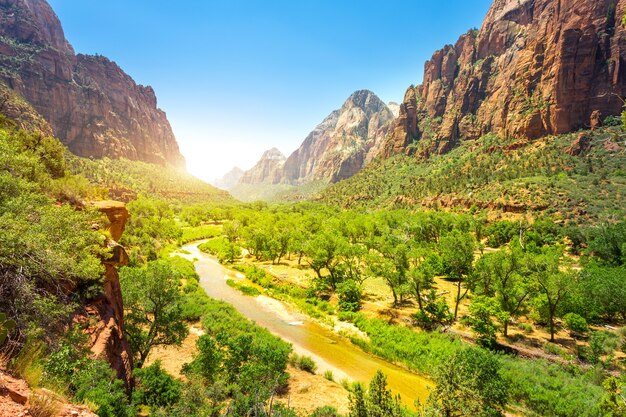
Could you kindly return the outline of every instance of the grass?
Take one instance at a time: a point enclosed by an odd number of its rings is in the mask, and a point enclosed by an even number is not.
[[[229,286],[236,289],[245,295],[249,296],[254,297],[261,295],[261,293],[257,288],[253,287],[232,279],[228,279],[226,282]]]
[[[38,390],[29,396],[29,406],[28,411],[30,416],[35,417],[54,417],[58,415],[62,408],[62,404],[55,394],[47,390]]]

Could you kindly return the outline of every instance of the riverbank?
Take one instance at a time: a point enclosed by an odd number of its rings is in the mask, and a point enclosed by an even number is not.
[[[425,401],[428,395],[428,386],[432,384],[427,379],[408,370],[364,351],[342,335],[289,307],[287,303],[266,297],[261,298],[245,296],[237,290],[228,286],[227,279],[241,279],[241,275],[237,276],[237,272],[224,268],[215,258],[203,253],[197,248],[198,242],[183,246],[180,256],[195,261],[196,270],[200,277],[200,284],[210,297],[222,300],[232,305],[243,315],[293,345],[296,353],[312,357],[317,363],[319,372],[332,371],[336,381],[346,378],[352,381],[368,382],[375,374],[377,370],[381,370],[387,375],[389,387],[394,393],[400,394],[404,403],[408,406],[413,406],[415,400]]]

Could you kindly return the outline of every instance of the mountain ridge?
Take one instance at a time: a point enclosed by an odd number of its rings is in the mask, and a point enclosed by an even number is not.
[[[626,95],[626,72],[622,69],[626,56],[626,29],[618,23],[626,11],[626,0],[568,0],[556,2],[551,0],[496,0],[491,7],[480,30],[472,30],[461,36],[456,44],[444,46],[425,65],[423,84],[408,88],[390,139],[385,144],[383,156],[387,157],[401,153],[428,155],[449,152],[461,140],[478,138],[488,132],[507,137],[526,137],[534,139],[548,135],[569,133],[592,125],[591,119],[621,114],[623,103],[619,98]]]
[[[99,158],[103,157],[124,158],[160,164],[170,164],[184,169],[185,163],[166,115],[157,105],[157,99],[152,87],[139,85],[114,62],[102,56],[76,55],[72,47],[65,37],[61,23],[51,7],[45,0],[0,0],[0,80],[22,97],[50,123],[54,133],[71,151],[79,156]]]
[[[283,160],[275,155],[265,154],[258,163],[241,178],[240,184],[279,184],[297,186],[314,181],[333,183],[352,176],[373,159],[379,152],[391,123],[394,119],[393,111],[370,90],[358,90],[351,95],[338,110],[333,111],[309,133],[297,150]]]

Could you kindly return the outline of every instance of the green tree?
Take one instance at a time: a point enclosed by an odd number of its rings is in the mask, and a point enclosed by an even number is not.
[[[548,316],[548,323],[551,336],[550,341],[554,343],[556,330],[555,321],[559,306],[563,301],[570,291],[573,291],[575,283],[571,271],[560,271],[561,264],[560,260],[561,254],[557,251],[553,249],[539,255],[528,256],[526,265],[532,278],[536,283],[540,292],[545,298]]]
[[[435,374],[435,387],[428,399],[427,408],[429,412],[448,417],[474,416],[479,417],[492,417],[501,416],[508,399],[508,386],[501,374],[499,361],[494,355],[477,348],[466,348],[457,352],[448,360],[443,362]]]
[[[155,261],[142,268],[122,268],[120,272],[120,280],[126,308],[126,333],[132,349],[137,358],[136,367],[141,368],[152,348],[161,345],[180,345],[188,333],[188,329],[184,322],[181,309],[183,298],[179,290],[179,281],[169,263],[165,261]]]
[[[469,307],[470,316],[467,319],[469,325],[477,335],[477,343],[486,348],[495,348],[497,332],[502,328],[502,323],[508,322],[508,313],[504,312],[500,309],[499,303],[493,298],[483,296],[479,296],[473,299]],[[495,317],[498,321],[493,321]]]
[[[506,312],[511,317],[517,317],[523,310],[526,302],[532,292],[532,287],[523,269],[524,264],[523,259],[524,255],[518,245],[513,244],[511,248],[502,249],[497,252],[484,255],[476,264],[474,290],[478,294],[496,298],[502,312]],[[503,320],[503,335],[508,337],[508,328],[509,320]]]
[[[423,302],[425,294],[433,288],[435,275],[439,262],[437,255],[433,253],[429,253],[420,255],[416,255],[414,250],[411,257],[412,261],[411,266],[407,274],[408,280],[417,302],[420,311],[424,310]]]
[[[439,247],[441,252],[444,268],[450,279],[456,281],[457,285],[457,293],[455,299],[454,319],[458,318],[458,308],[460,303],[466,296],[470,288],[467,281],[473,270],[474,252],[476,248],[476,242],[472,235],[468,233],[455,230],[441,239]],[[465,283],[465,290],[461,289]]]

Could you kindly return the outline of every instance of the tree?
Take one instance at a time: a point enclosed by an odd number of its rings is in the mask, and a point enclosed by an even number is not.
[[[497,252],[484,255],[477,263],[475,269],[475,276],[474,289],[477,294],[493,297],[497,300],[501,311],[506,312],[511,317],[517,317],[521,312],[532,291],[532,287],[523,271],[523,252],[517,244],[510,248],[502,249]],[[509,320],[504,320],[503,335],[508,337],[508,328]]]
[[[561,254],[557,251],[552,249],[538,255],[532,255],[527,258],[527,268],[532,278],[545,298],[548,316],[549,326],[551,336],[550,341],[555,342],[555,320],[558,308],[568,293],[573,290],[574,284],[572,273],[569,271],[560,271],[560,258]]]
[[[307,245],[306,250],[311,268],[315,271],[319,279],[328,284],[333,291],[335,290],[337,285],[342,279],[340,266],[341,256],[347,249],[347,243],[343,237],[338,235],[330,230],[324,230],[312,238]],[[321,275],[324,269],[329,272],[327,276]]]
[[[417,302],[418,302],[419,310],[423,312],[423,305],[424,295],[433,288],[434,279],[439,261],[437,255],[431,252],[432,253],[422,254],[421,256],[413,254],[412,259],[412,265],[407,274],[408,280]]]
[[[450,279],[456,281],[457,285],[457,292],[455,301],[454,318],[457,319],[458,315],[458,308],[461,301],[467,294],[470,286],[466,285],[465,290],[462,292],[462,284],[465,283],[472,272],[473,268],[474,252],[476,248],[476,244],[475,240],[471,234],[455,230],[442,238],[439,245],[444,265],[444,269],[447,273]]]
[[[165,261],[155,261],[142,268],[123,268],[120,272],[120,281],[127,311],[126,316],[126,334],[132,349],[137,358],[136,365],[140,369],[154,346],[178,344],[179,346],[188,333],[188,327],[184,324],[181,306],[183,299],[178,287],[179,283],[170,264]]]
[[[406,245],[402,244],[395,245],[388,245],[380,249],[380,252],[370,256],[369,263],[370,272],[375,276],[382,277],[390,288],[394,299],[394,305],[398,305],[399,301],[402,301],[403,291],[403,287],[407,282],[407,274],[409,266],[408,257],[408,251]]]
[[[626,398],[623,393],[623,385],[616,377],[608,377],[603,383],[603,387],[606,393],[600,403],[600,407],[604,415],[612,417],[626,417]]]
[[[368,416],[373,417],[401,417],[400,396],[393,397],[387,386],[387,377],[378,369],[375,375],[370,382],[369,389],[367,394]]]
[[[402,412],[400,396],[393,397],[387,386],[387,377],[379,369],[370,382],[369,388],[366,392],[363,385],[359,383],[354,384],[350,397],[350,410],[349,417],[402,417]]]
[[[500,363],[494,355],[486,351],[476,348],[466,348],[452,355],[451,360],[444,361],[435,374],[435,387],[429,396],[426,409],[433,414],[449,417],[465,416],[488,417],[502,416],[502,411],[507,402],[508,396],[508,387],[500,372]]]
[[[470,315],[467,320],[471,328],[477,335],[477,341],[479,345],[488,348],[493,348],[496,343],[496,334],[501,329],[502,325],[494,321],[494,316],[501,323],[506,323],[508,320],[508,313],[502,311],[496,299],[484,296],[480,296],[473,299],[469,307]]]

